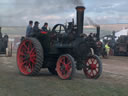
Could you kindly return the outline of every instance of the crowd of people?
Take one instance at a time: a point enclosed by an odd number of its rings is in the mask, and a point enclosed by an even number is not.
[[[48,29],[48,23],[46,21],[40,30],[39,25],[40,23],[37,21],[34,22],[34,27],[33,25],[33,21],[31,20],[30,19],[29,24],[27,27],[26,32],[26,37],[30,37],[32,34],[36,34],[43,31],[47,32],[48,31],[47,27]]]

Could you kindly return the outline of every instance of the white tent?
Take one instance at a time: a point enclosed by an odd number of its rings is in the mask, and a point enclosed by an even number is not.
[[[122,35],[128,35],[128,29],[124,29],[115,33],[116,39]]]

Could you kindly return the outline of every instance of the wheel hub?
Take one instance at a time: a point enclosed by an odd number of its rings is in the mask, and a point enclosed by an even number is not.
[[[29,60],[30,59],[30,55],[28,54],[26,54],[25,59],[25,60]]]
[[[91,69],[96,69],[96,64],[92,64],[90,65]]]

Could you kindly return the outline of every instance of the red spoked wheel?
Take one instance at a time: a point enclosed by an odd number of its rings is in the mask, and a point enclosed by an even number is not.
[[[59,77],[62,79],[72,79],[72,77],[74,73],[75,69],[75,62],[72,56],[68,54],[63,54],[65,55],[61,55],[58,60],[57,62],[56,69],[57,72]]]
[[[86,77],[91,79],[95,79],[99,78],[100,74],[101,76],[102,70],[102,63],[99,57],[95,55],[91,55],[93,56],[89,56],[87,59],[86,61],[85,59],[84,66],[83,70]]]
[[[20,71],[23,75],[36,75],[40,70],[42,66],[43,58],[43,50],[41,45],[37,39],[33,38],[25,38],[27,39],[23,40],[19,46],[19,47],[17,51],[17,64]]]

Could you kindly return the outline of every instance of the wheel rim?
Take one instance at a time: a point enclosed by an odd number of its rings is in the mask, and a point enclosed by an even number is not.
[[[72,63],[71,59],[67,56],[61,56],[58,61],[57,64],[57,72],[60,77],[60,78],[65,79],[67,79],[71,76],[72,72]]]
[[[36,62],[36,52],[35,48],[33,44],[30,40],[24,40],[20,45],[18,49],[17,60],[18,67],[22,74],[23,72],[24,75],[28,75],[32,73],[34,69]]]
[[[85,74],[88,78],[94,78],[98,75],[99,71],[100,66],[99,68],[99,63],[97,59],[93,57],[89,58],[86,62],[85,60],[84,72]]]

